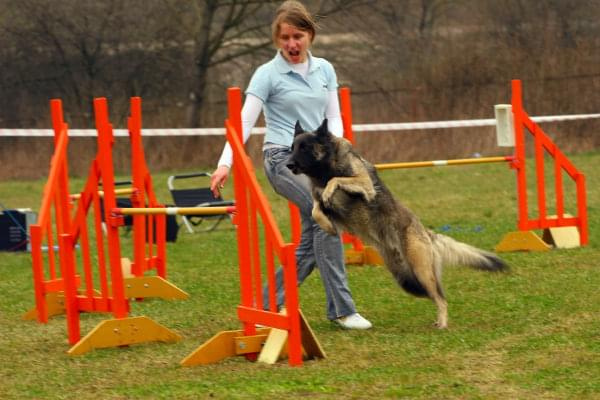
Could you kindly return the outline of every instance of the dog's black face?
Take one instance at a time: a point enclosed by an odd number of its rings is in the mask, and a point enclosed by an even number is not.
[[[324,166],[328,163],[330,158],[332,145],[332,136],[327,127],[327,119],[324,120],[320,127],[314,132],[305,132],[297,120],[295,128],[294,141],[291,148],[292,153],[286,166],[295,174],[299,174],[304,173],[310,177],[317,178],[325,170]]]

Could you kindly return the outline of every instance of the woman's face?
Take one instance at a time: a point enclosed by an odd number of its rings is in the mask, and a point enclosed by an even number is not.
[[[295,64],[304,62],[307,58],[307,53],[310,46],[312,37],[310,33],[305,31],[300,30],[294,26],[287,23],[281,23],[280,25],[279,34],[277,38],[278,46],[281,50],[283,57],[289,62]]]

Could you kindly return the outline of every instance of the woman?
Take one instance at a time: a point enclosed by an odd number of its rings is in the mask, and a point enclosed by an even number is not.
[[[242,110],[242,123],[243,137],[245,142],[263,109],[266,127],[263,151],[265,173],[276,192],[296,204],[300,210],[302,225],[301,239],[296,251],[297,277],[300,285],[317,265],[325,290],[327,302],[327,318],[347,329],[368,329],[372,326],[370,322],[357,313],[348,284],[344,262],[343,244],[340,237],[330,235],[323,231],[311,217],[312,201],[309,179],[303,175],[294,175],[285,165],[290,153],[296,120],[307,130],[313,130],[320,126],[323,119],[328,118],[329,128],[334,135],[342,136],[343,130],[337,94],[337,79],[333,66],[325,59],[313,57],[309,50],[315,36],[316,24],[304,6],[297,1],[285,1],[277,10],[272,26],[273,41],[278,50],[274,58],[256,70],[245,93],[246,97]],[[227,180],[232,162],[232,149],[226,144],[216,170],[212,173],[211,188],[216,197]],[[277,304],[280,308],[284,303],[283,274],[280,268],[277,272]]]

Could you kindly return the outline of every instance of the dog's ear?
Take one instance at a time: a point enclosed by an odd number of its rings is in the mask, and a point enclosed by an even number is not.
[[[304,132],[304,130],[301,125],[298,119],[295,125],[295,129],[294,136],[295,137],[300,134]]]
[[[329,135],[328,124],[327,118],[325,118],[322,123],[320,127],[316,130],[317,135],[322,137],[327,136]]]

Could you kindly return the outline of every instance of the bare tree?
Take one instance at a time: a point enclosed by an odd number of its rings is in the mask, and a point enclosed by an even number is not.
[[[261,54],[272,46],[270,26],[275,7],[282,2],[273,0],[198,0],[183,6],[179,1],[171,2],[174,17],[178,18],[193,39],[193,73],[189,91],[189,102],[186,120],[188,126],[198,126],[201,121],[201,110],[205,103],[210,72],[220,65],[237,61],[246,56]],[[352,7],[360,3],[355,0],[338,1],[330,0],[328,1],[307,2],[308,6],[320,16],[326,16]],[[243,68],[243,60],[239,66]],[[182,6],[187,12],[182,12]],[[191,20],[188,15],[194,16]]]
[[[72,121],[83,125],[90,124],[91,101],[94,96],[105,96],[124,97],[126,102],[127,95],[143,95],[150,85],[163,81],[154,79],[151,75],[157,64],[169,62],[168,28],[151,22],[153,13],[160,2],[153,0],[148,1],[136,0],[110,0],[99,2],[68,0],[57,2],[45,0],[24,0],[17,2],[7,2],[10,19],[5,29],[13,45],[13,62],[20,66],[16,81],[33,95],[37,93],[48,96],[64,98],[68,103]],[[149,35],[162,31],[162,36]]]
[[[182,20],[193,40],[193,71],[189,91],[189,102],[186,120],[188,126],[194,127],[200,124],[200,111],[204,103],[210,69],[237,58],[267,47],[270,42],[266,33],[266,27],[265,18],[259,18],[261,13],[265,11],[265,6],[273,3],[272,1],[198,0],[187,5],[193,17],[191,21],[186,18]],[[176,12],[172,13],[176,17],[186,16],[186,13],[181,13],[181,2],[176,2],[172,4]]]

